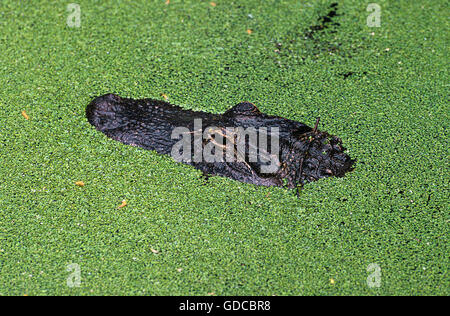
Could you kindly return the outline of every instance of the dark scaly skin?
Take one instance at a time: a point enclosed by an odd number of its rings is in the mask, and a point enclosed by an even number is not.
[[[243,182],[267,186],[285,186],[289,188],[294,188],[305,183],[331,176],[343,177],[346,172],[351,171],[354,161],[346,153],[339,138],[310,127],[302,123],[280,117],[267,115],[260,112],[252,103],[240,103],[223,114],[215,114],[186,110],[163,101],[148,99],[138,100],[123,98],[113,94],[109,94],[95,98],[87,107],[86,114],[89,122],[107,136],[128,145],[137,146],[149,150],[154,150],[161,154],[171,154],[172,148],[180,139],[171,139],[172,130],[177,127],[187,127],[190,131],[194,131],[194,119],[202,119],[202,130],[211,126],[217,127],[223,131],[227,127],[259,128],[266,127],[270,132],[270,127],[279,127],[279,169],[273,173],[260,173],[260,167],[265,162],[249,162],[248,157],[248,143],[246,147],[245,161],[223,162],[186,162],[208,175],[218,175],[228,177]]]

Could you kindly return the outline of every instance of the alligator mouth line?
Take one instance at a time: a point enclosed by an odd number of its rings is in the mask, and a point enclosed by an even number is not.
[[[89,122],[108,137],[128,145],[136,146],[149,150],[154,150],[161,154],[171,155],[176,161],[188,164],[202,171],[205,176],[214,175],[223,176],[242,182],[266,186],[278,186],[297,189],[306,183],[333,176],[341,177],[352,170],[355,161],[347,155],[340,139],[318,129],[319,119],[313,128],[302,123],[281,117],[268,115],[260,112],[256,106],[247,102],[239,103],[221,115],[187,110],[163,101],[151,99],[136,99],[122,98],[113,94],[106,94],[91,101],[86,109],[86,115]]]

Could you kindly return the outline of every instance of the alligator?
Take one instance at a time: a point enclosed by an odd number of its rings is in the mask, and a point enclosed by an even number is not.
[[[354,168],[354,161],[345,151],[341,139],[318,129],[319,118],[314,127],[286,118],[264,114],[253,104],[248,102],[239,103],[222,114],[217,114],[188,110],[161,100],[124,98],[114,94],[107,94],[93,99],[86,108],[86,115],[90,124],[110,138],[125,144],[156,151],[160,154],[171,155],[176,161],[188,164],[202,171],[205,176],[215,175],[227,177],[242,182],[265,186],[277,186],[291,188],[300,188],[306,183],[333,176],[341,177]]]

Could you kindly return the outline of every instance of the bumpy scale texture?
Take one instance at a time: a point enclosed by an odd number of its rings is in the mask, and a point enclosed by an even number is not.
[[[137,100],[125,98],[112,94],[96,97],[87,107],[86,112],[88,121],[107,136],[128,145],[136,146],[170,155],[173,147],[181,138],[172,138],[172,131],[178,127],[185,127],[195,135],[194,119],[201,119],[202,130],[197,132],[201,134],[206,129],[212,127],[216,131],[201,141],[201,147],[213,142],[219,146],[226,145],[226,139],[232,139],[233,150],[236,159],[229,161],[223,155],[223,161],[208,162],[204,160],[198,161],[192,159],[182,161],[202,171],[206,175],[217,175],[231,178],[243,182],[267,186],[282,186],[294,188],[305,183],[332,176],[342,177],[346,172],[351,171],[354,161],[347,155],[340,139],[318,130],[317,125],[313,128],[302,123],[275,116],[270,116],[260,112],[253,104],[247,102],[238,104],[223,114],[215,114],[186,110],[163,101],[148,99]],[[261,129],[266,127],[268,136],[266,152],[270,154],[277,154],[277,169],[270,173],[262,172],[261,166],[270,164],[265,158],[249,159],[250,148],[255,145],[249,141],[245,141],[245,152],[236,150],[236,136],[228,129],[237,127]],[[274,153],[271,147],[271,130],[274,126],[278,128],[278,152]],[[191,137],[191,149],[198,148],[194,143],[195,137]],[[218,134],[223,136],[219,142]],[[264,151],[260,150],[263,158]]]

